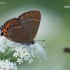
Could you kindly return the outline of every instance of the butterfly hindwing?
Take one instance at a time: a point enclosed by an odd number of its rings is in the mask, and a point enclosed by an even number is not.
[[[31,42],[35,37],[37,33],[39,27],[41,16],[40,12],[38,11],[31,11],[24,13],[18,17],[19,21],[23,24],[28,34],[28,42]]]
[[[7,27],[10,26],[9,27],[7,31],[7,38],[15,42],[22,43],[28,39],[28,35],[25,28],[24,27],[19,21],[18,21],[19,20],[14,18],[6,22],[6,24],[9,25],[5,27],[4,29],[6,29],[6,27]]]

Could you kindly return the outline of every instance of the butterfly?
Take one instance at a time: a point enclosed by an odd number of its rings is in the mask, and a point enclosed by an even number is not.
[[[17,17],[19,18],[13,18],[5,22],[0,28],[1,32],[0,30],[1,34],[1,36],[4,36],[8,39],[14,42],[19,43],[26,44],[24,43],[29,44],[31,43],[32,44],[36,43],[34,41],[34,39],[37,33],[40,23],[41,18],[41,14],[40,11],[34,11],[36,10],[32,11],[29,11],[24,13],[19,16]]]

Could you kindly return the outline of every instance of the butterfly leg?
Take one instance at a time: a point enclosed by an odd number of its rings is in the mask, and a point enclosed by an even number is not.
[[[33,42],[32,40],[31,44],[35,44],[34,40]]]
[[[23,42],[22,45],[26,45],[29,46],[30,44],[31,43]]]

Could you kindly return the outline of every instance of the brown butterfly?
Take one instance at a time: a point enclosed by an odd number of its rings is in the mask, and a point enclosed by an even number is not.
[[[27,12],[26,12],[22,14],[17,18],[13,18],[5,22],[3,26],[0,28],[1,30],[1,36],[4,36],[8,39],[14,42],[20,43],[24,44],[24,43],[28,44],[32,43],[33,44],[34,43],[33,39],[34,39],[36,35],[40,24],[41,16],[40,12],[38,11],[29,11]]]

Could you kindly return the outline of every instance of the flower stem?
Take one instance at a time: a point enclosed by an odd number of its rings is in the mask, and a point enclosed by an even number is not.
[[[13,57],[9,59],[11,60],[9,61],[16,61],[18,59]]]
[[[6,58],[13,54],[14,51],[13,51],[8,54],[2,57],[2,58]]]
[[[1,55],[0,60],[5,54],[5,53],[1,53],[1,54],[0,57]],[[10,47],[9,47],[4,51],[7,52],[8,51]]]

